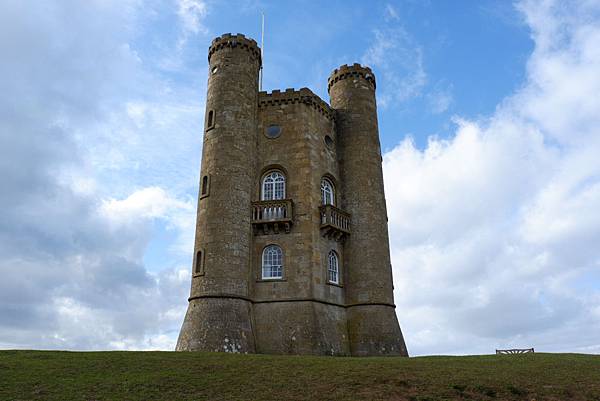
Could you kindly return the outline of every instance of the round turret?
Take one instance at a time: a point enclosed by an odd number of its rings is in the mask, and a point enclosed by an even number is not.
[[[200,185],[197,216],[192,285],[189,305],[177,346],[177,350],[255,352],[251,320],[251,304],[248,299],[252,228],[250,218],[250,209],[254,178],[258,104],[258,74],[261,63],[260,50],[255,41],[240,34],[234,35],[226,34],[213,40],[209,50],[209,72]]]
[[[350,213],[352,221],[351,233],[344,246],[344,257],[347,274],[346,295],[349,338],[352,355],[408,355],[394,309],[392,274],[390,260],[386,205],[385,201],[375,93],[376,84],[375,77],[370,68],[355,64],[351,66],[344,65],[333,71],[328,81],[328,89],[331,99],[330,103],[336,114],[341,181],[343,186],[342,208]]]

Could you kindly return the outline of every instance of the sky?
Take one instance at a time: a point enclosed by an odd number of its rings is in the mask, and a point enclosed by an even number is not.
[[[4,349],[130,350],[174,349],[189,293],[207,75],[207,50],[213,38],[229,31],[260,39],[260,14],[265,13],[264,90],[308,87],[328,102],[327,77],[339,65],[358,62],[372,67],[377,79],[377,98],[397,313],[410,355],[494,353],[494,349],[535,347],[537,351],[600,353],[600,45],[600,0],[554,1],[333,1],[89,0],[5,0],[0,3],[0,345]]]

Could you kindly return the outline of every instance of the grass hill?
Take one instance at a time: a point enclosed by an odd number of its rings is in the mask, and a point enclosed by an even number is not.
[[[66,352],[44,351],[0,351],[0,400],[174,400],[402,400],[600,400],[600,356],[573,354],[535,354],[490,356],[391,358],[350,358],[159,352]]]

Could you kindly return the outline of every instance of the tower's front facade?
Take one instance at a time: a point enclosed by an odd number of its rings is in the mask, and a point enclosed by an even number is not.
[[[375,79],[370,69],[356,65],[339,67],[328,80],[331,107],[308,89],[258,92],[258,73],[261,63],[260,52],[256,42],[241,35],[227,35],[215,39],[209,49],[209,76],[191,292],[188,309],[178,341],[177,350],[334,355],[408,355],[394,310],[392,281],[375,98]]]

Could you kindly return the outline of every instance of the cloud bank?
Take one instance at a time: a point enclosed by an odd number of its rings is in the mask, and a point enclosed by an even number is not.
[[[527,79],[523,87],[503,101],[491,117],[477,121],[455,117],[456,131],[448,140],[430,136],[426,149],[417,149],[410,137],[383,156],[398,315],[412,353],[490,353],[496,348],[533,347],[543,351],[600,352],[600,179],[600,49],[600,3],[591,1],[576,3],[528,1],[517,5],[530,29],[535,48],[527,64]]]
[[[159,6],[148,2],[143,10],[139,1],[91,2],[43,2],[32,8],[30,2],[4,2],[0,14],[0,45],[3,61],[0,66],[0,154],[0,174],[3,183],[0,198],[0,348],[136,349],[172,348],[185,306],[184,295],[189,285],[188,249],[183,255],[179,247],[191,248],[194,216],[194,200],[183,191],[196,174],[183,172],[169,157],[188,165],[198,165],[197,156],[191,157],[190,145],[200,148],[196,134],[203,105],[190,102],[190,92],[159,73],[130,45]],[[173,232],[173,263],[151,272],[143,261],[156,227]],[[179,10],[186,31],[198,32],[203,9],[198,2],[186,1]]]

